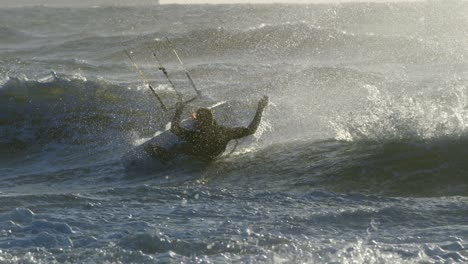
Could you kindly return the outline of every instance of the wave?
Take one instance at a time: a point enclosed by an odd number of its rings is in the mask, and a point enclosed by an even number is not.
[[[322,57],[348,58],[363,60],[373,60],[395,62],[416,63],[431,62],[440,60],[463,61],[463,56],[453,50],[441,48],[440,43],[411,36],[384,35],[365,33],[355,33],[328,27],[318,26],[305,22],[289,22],[281,24],[263,25],[245,30],[221,28],[196,29],[182,34],[174,35],[169,35],[172,43],[180,49],[180,53],[186,58],[191,58],[207,56],[223,56],[248,53],[253,56],[296,57],[304,58],[309,56]],[[169,34],[162,32],[142,36],[138,43],[132,45],[135,50],[146,50],[148,46],[157,46],[159,54],[166,59],[170,58],[172,45],[164,39]]]
[[[58,143],[80,144],[84,142],[92,142],[96,140],[102,140],[102,136],[107,134],[111,131],[126,131],[140,128],[144,129],[157,129],[159,108],[154,104],[154,98],[145,93],[147,89],[134,89],[110,83],[102,80],[90,81],[82,77],[59,76],[53,74],[40,80],[32,80],[10,77],[0,89],[0,125],[5,133],[0,140],[0,144],[5,147],[22,148],[32,145],[49,143],[53,142]],[[170,95],[170,91],[159,91],[162,96]],[[139,124],[151,124],[144,126]]]
[[[468,195],[467,177],[464,173],[468,168],[464,160],[468,152],[468,140],[439,140],[430,142],[405,141],[376,144],[362,142],[350,145],[345,148],[347,152],[349,147],[351,151],[342,157],[344,164],[336,164],[337,168],[332,169],[329,174],[321,178],[320,186],[335,191],[358,192],[362,190],[367,193],[397,196],[427,197],[440,196]]]
[[[350,114],[340,114],[330,121],[330,126],[336,133],[335,139],[349,141],[389,141],[412,140],[429,140],[466,138],[468,134],[468,96],[466,86],[462,83],[447,84],[447,88],[437,90],[433,93],[419,93],[416,97],[404,94],[394,95],[384,91],[373,85],[363,85],[368,93],[366,104],[362,112]]]
[[[330,127],[335,133],[335,139],[329,143],[305,144],[309,147],[297,147],[293,152],[299,152],[298,156],[307,156],[312,158],[310,166],[304,168],[317,169],[311,178],[308,185],[300,180],[296,186],[315,186],[327,188],[336,191],[359,191],[383,194],[409,196],[425,196],[468,195],[467,177],[464,171],[468,170],[464,160],[468,153],[468,98],[465,85],[459,82],[455,84],[446,84],[445,88],[410,96],[407,92],[395,95],[371,85],[363,85],[368,93],[362,110],[357,109],[351,113],[336,113],[333,118],[329,119]],[[309,173],[308,169],[299,171],[305,174]],[[300,163],[295,163],[291,166],[301,167]]]
[[[335,138],[327,141],[304,140],[292,141],[290,136],[295,134],[289,130],[281,131],[282,123],[291,122],[281,117],[275,118],[273,132],[262,139],[252,151],[247,151],[241,147],[234,155],[225,157],[216,162],[203,171],[190,171],[190,175],[200,175],[202,182],[232,186],[296,192],[307,192],[313,189],[323,189],[336,192],[355,192],[394,196],[441,196],[468,195],[468,180],[464,172],[468,169],[465,159],[468,153],[468,99],[465,86],[460,82],[456,84],[447,84],[445,88],[410,96],[409,92],[393,95],[380,90],[376,86],[364,85],[369,96],[361,98],[363,109],[355,109],[349,114],[337,114],[331,120],[330,127],[335,134]],[[341,69],[341,78],[350,79],[368,80],[373,77],[351,70]],[[323,72],[324,78],[336,71],[325,68],[307,68],[307,71]],[[274,139],[278,132],[282,137],[281,143]],[[306,133],[293,122],[294,129]]]
[[[369,89],[368,104],[365,112],[333,120],[332,125],[336,133],[336,139],[325,141],[288,141],[249,151],[242,149],[217,161],[201,171],[194,169],[171,171],[176,174],[185,173],[209,184],[233,186],[296,192],[309,192],[314,189],[323,189],[336,192],[355,192],[394,196],[439,196],[468,195],[465,158],[468,154],[468,137],[465,116],[467,98],[462,87],[457,87],[435,101],[410,98],[404,100],[396,99],[371,86],[365,86]],[[155,115],[154,99],[138,90],[102,81],[90,81],[83,78],[52,75],[42,80],[11,78],[0,88],[0,127],[4,132],[0,142],[3,153],[36,145],[55,143],[81,145],[96,142],[126,141],[124,137],[135,132],[150,135],[161,128],[163,117]],[[167,174],[168,170],[153,173],[156,177]],[[188,181],[184,175],[175,176],[179,180]],[[162,93],[166,98],[174,96],[168,92]]]
[[[41,54],[52,54],[65,52],[78,55],[81,50],[85,49],[101,60],[122,60],[124,48],[143,54],[147,57],[152,52],[148,47],[153,47],[164,61],[173,61],[172,43],[186,60],[210,56],[220,57],[247,53],[253,56],[294,57],[304,58],[309,56],[330,58],[330,56],[337,58],[347,58],[363,60],[373,60],[394,62],[417,63],[430,62],[442,60],[459,61],[464,61],[464,57],[459,54],[467,52],[463,50],[442,47],[441,43],[414,36],[405,36],[359,33],[323,26],[314,25],[307,22],[286,22],[288,23],[262,25],[245,30],[237,29],[209,27],[204,29],[192,29],[188,31],[176,34],[163,31],[140,35],[134,33],[123,36],[111,35],[94,35],[90,34],[69,36],[67,42],[57,41],[53,45],[41,46],[26,51]],[[166,41],[166,37],[170,39],[171,43]]]
[[[292,51],[301,52],[307,47],[331,49],[350,40],[353,36],[348,34],[330,29],[312,26],[306,23],[287,23],[276,25],[265,25],[245,30],[235,30],[223,28],[209,28],[201,30],[196,30],[188,32],[180,36],[173,36],[172,42],[179,47],[189,47],[197,52],[202,54],[211,53],[225,53],[231,51],[240,51],[253,50],[269,52],[277,52]],[[188,51],[186,55],[191,55]],[[164,46],[164,43],[160,45]]]
[[[464,159],[468,154],[468,139],[463,140],[442,140],[430,142],[412,141],[402,141],[381,143],[375,142],[345,142],[332,140],[317,142],[291,142],[287,144],[273,145],[258,151],[231,157],[216,163],[208,170],[202,173],[202,181],[210,184],[234,186],[274,191],[303,192],[309,192],[313,190],[322,190],[346,193],[362,193],[376,195],[412,197],[468,196],[467,178],[465,172],[468,168]],[[222,177],[218,174],[222,171]]]
[[[0,144],[2,151],[23,150],[33,146],[40,146],[52,143],[77,145],[121,141],[132,147],[136,139],[147,138],[153,136],[155,132],[165,130],[166,124],[172,119],[173,111],[164,112],[150,91],[146,86],[137,86],[133,83],[122,83],[116,84],[103,80],[89,80],[79,75],[72,76],[53,73],[44,77],[32,80],[26,78],[8,77],[0,88],[0,127],[4,135],[0,138]],[[246,104],[250,106],[250,102],[232,101],[214,112],[219,122],[239,125],[243,116],[252,116],[253,107],[242,109]],[[166,106],[174,106],[178,98],[174,90],[167,85],[162,84],[154,87]],[[192,107],[211,105],[215,102],[206,94],[203,98],[191,103]],[[224,110],[232,105],[240,109],[235,117],[229,118],[224,114]],[[192,97],[193,91],[189,92],[184,98]]]

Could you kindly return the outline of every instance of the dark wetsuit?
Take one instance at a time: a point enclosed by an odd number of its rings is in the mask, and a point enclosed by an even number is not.
[[[179,149],[182,153],[193,156],[200,159],[207,160],[211,160],[222,154],[225,151],[226,147],[230,140],[241,138],[255,133],[261,121],[263,109],[258,109],[254,118],[248,127],[241,127],[229,128],[218,125],[214,121],[210,126],[194,131],[185,129],[180,126],[180,120],[183,108],[180,108],[176,110],[171,126],[171,131],[186,142]]]

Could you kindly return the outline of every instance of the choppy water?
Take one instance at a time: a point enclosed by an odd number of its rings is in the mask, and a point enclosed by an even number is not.
[[[148,8],[101,7],[85,9],[37,7],[0,9],[0,263],[180,263],[462,263],[468,261],[468,136],[468,4],[459,1],[434,2],[423,3],[315,5],[291,5],[159,6]],[[164,113],[151,93],[142,83],[123,51],[127,48],[168,106],[172,106],[178,97],[158,70],[150,52],[156,52],[166,66],[177,89],[190,99],[194,94],[166,39],[174,44],[204,96],[186,110],[227,101],[214,112],[220,123],[245,126],[252,119],[257,99],[268,93],[271,103],[257,134],[240,142],[234,152],[210,164],[198,165],[190,163],[140,171],[127,171],[120,158],[131,149],[164,128],[172,116]]]

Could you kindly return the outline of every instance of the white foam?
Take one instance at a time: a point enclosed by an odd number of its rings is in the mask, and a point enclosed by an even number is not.
[[[56,72],[52,71],[50,71],[52,72],[48,75],[38,79],[37,81],[41,83],[45,83],[50,82],[56,79],[57,77]]]
[[[330,126],[335,132],[335,139],[340,140],[352,141],[359,140],[377,140],[424,139],[432,139],[450,136],[451,137],[460,137],[468,134],[468,98],[465,86],[457,86],[439,90],[440,95],[436,98],[432,95],[427,95],[420,93],[417,97],[405,96],[393,96],[388,93],[381,91],[378,87],[371,85],[365,85],[364,87],[368,92],[367,99],[368,103],[363,114],[354,114],[337,116],[328,122]]]
[[[6,76],[2,79],[0,79],[0,88],[4,86],[3,85],[7,83],[10,79],[10,77],[8,76]]]

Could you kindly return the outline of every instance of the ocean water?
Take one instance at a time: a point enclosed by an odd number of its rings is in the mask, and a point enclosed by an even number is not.
[[[0,8],[0,263],[468,263],[468,3],[461,1],[429,1],[414,3],[361,3],[301,5],[167,5],[148,7],[53,8],[45,6],[22,8]],[[122,158],[126,153],[165,129],[173,112],[164,112],[152,93],[143,83],[123,50],[131,51],[137,64],[167,105],[171,107],[177,100],[176,92],[158,69],[153,52],[160,58],[176,88],[186,100],[195,94],[171,48],[176,50],[204,96],[187,107],[185,116],[198,107],[225,102],[214,110],[217,120],[224,125],[247,125],[253,117],[258,99],[266,93],[271,98],[258,132],[232,145],[224,156],[207,165],[186,161],[163,167],[150,166],[135,170],[125,167]]]

